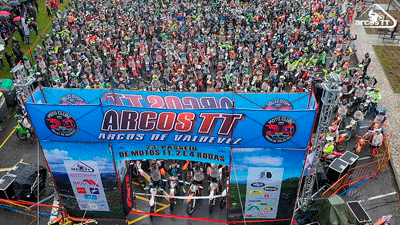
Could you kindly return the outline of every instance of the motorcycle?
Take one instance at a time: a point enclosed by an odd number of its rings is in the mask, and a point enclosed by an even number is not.
[[[190,185],[189,192],[189,198],[187,200],[188,204],[189,202],[187,209],[187,213],[190,215],[192,215],[195,209],[196,203],[196,198],[190,198],[193,197],[200,196],[201,194],[201,189],[203,189],[203,187],[199,185],[193,183]]]
[[[14,127],[17,131],[16,133],[17,137],[21,140],[26,140],[29,142],[27,143],[32,143],[31,137],[33,133],[33,128],[28,119],[26,115],[23,115],[15,114],[15,116],[14,116],[17,120],[18,124]]]
[[[358,139],[354,148],[355,149],[357,153],[361,152],[361,151],[365,146],[367,143],[371,143],[371,141],[374,135],[374,131],[373,130],[369,130],[361,137],[357,135],[355,136],[360,139]]]
[[[169,184],[170,190],[169,194],[170,202],[170,208],[171,212],[173,211],[175,206],[177,202],[177,199],[174,197],[176,193],[177,194],[179,189],[178,188],[179,186],[178,181],[178,177],[176,176],[171,176],[169,179]]]
[[[222,197],[223,196],[220,202],[220,209],[222,209],[226,207],[227,201],[227,197],[229,190],[229,179],[227,179],[226,183],[226,187],[222,193]]]
[[[210,191],[209,198],[209,213],[213,213],[212,212],[216,203],[216,198],[214,196],[218,193],[219,189],[219,184],[216,182],[211,182],[209,188],[209,193]]]
[[[352,134],[356,134],[359,128],[359,126],[362,122],[364,119],[363,113],[359,110],[355,112],[353,117],[350,119],[350,123],[346,126],[344,132],[346,132],[348,134],[348,138],[347,141],[354,135]]]
[[[163,192],[164,195],[169,195],[165,192],[164,188],[163,190],[160,186],[154,186],[154,184],[151,184],[150,187],[150,196],[151,194],[149,201],[150,213],[154,213],[155,212],[157,203],[156,200],[157,197],[156,196],[159,192]],[[151,220],[153,217],[151,214],[150,216]],[[168,197],[167,200],[169,200]]]

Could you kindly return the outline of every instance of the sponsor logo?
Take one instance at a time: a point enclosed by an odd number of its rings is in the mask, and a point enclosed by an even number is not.
[[[90,188],[90,193],[96,195],[100,194],[99,191],[99,189],[97,188]]]
[[[88,208],[88,204],[80,204],[81,208],[83,209],[87,209]]]
[[[69,114],[65,112],[58,110],[53,110],[55,111],[51,111],[46,115],[45,119],[45,123],[49,130],[53,133],[59,136],[64,137],[68,137],[72,136],[76,133],[78,129],[78,125],[74,118]]]
[[[265,104],[263,108],[269,110],[292,110],[293,108],[292,104],[288,101],[289,100],[277,98],[269,101]]]
[[[76,187],[77,193],[80,194],[86,194],[87,192],[86,193],[86,188],[82,187]]]
[[[366,10],[358,16],[356,17],[361,19],[355,19],[355,25],[360,25],[369,28],[395,28],[397,24],[397,20],[395,19],[378,4],[373,4]]]
[[[261,200],[249,200],[249,202],[261,202]]]
[[[83,182],[89,185],[92,185],[98,187],[101,186],[94,181],[89,179],[84,179]]]
[[[262,207],[262,210],[267,210],[272,211],[274,209],[271,207]]]
[[[255,182],[250,185],[253,187],[262,187],[266,185],[262,182]]]
[[[99,207],[95,204],[89,204],[89,208],[92,209],[97,210],[98,208]]]
[[[262,128],[262,133],[265,139],[270,142],[273,143],[277,144],[286,142],[293,138],[297,131],[297,123],[292,118],[284,116],[279,116],[270,119],[265,123],[263,129]]]
[[[270,186],[266,187],[264,187],[264,190],[267,191],[277,191],[278,189],[278,187]]]
[[[276,206],[276,204],[274,203],[260,203],[260,205],[265,206]]]
[[[72,170],[78,172],[94,172],[94,169],[82,162],[78,162],[72,166],[71,169]]]
[[[99,175],[93,174],[89,174],[75,173],[70,173],[69,176],[72,177],[81,177],[85,178],[96,177]]]
[[[64,105],[86,105],[87,103],[84,99],[79,96],[75,94],[65,94],[67,95],[63,95],[59,100],[59,104]]]
[[[84,198],[88,200],[97,200],[97,196],[95,195],[91,195],[88,194],[84,195]]]
[[[260,211],[259,207],[254,205],[252,205],[246,210],[249,211],[255,209],[255,210]]]
[[[264,198],[269,198],[271,196],[268,194],[264,194]]]
[[[262,195],[262,190],[250,190],[249,194],[252,195]]]

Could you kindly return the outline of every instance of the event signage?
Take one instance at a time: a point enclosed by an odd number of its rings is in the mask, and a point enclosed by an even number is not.
[[[38,118],[32,122],[40,140],[61,141],[77,141],[123,143],[130,143],[156,145],[189,145],[216,147],[246,147],[291,148],[305,148],[308,143],[316,110],[288,111],[273,111],[236,109],[180,110],[136,108],[120,106],[82,105],[60,105],[56,106],[50,105],[32,104],[26,103],[31,118]]]
[[[276,218],[276,216],[278,209],[281,186],[284,170],[284,168],[262,167],[249,167],[248,170],[247,185],[245,215],[246,218],[270,218],[268,219]]]
[[[202,162],[209,163],[214,163],[222,165],[229,166],[230,164],[230,148],[226,147],[216,147],[218,148],[178,145],[153,145],[113,144],[113,148],[114,154],[116,161],[129,160],[159,159],[168,159],[185,160]]]
[[[86,161],[64,160],[64,164],[66,168],[69,179],[74,193],[80,209],[90,211],[109,211],[106,195],[105,195],[101,178],[99,168],[98,170],[97,162],[91,161]]]

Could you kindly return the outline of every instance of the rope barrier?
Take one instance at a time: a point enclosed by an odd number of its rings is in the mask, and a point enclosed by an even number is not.
[[[178,196],[162,195],[154,195],[154,197],[169,198],[174,197],[172,198],[181,199],[210,199],[210,196]],[[151,194],[141,193],[133,193],[133,195],[149,196],[153,196]],[[223,195],[214,195],[213,198],[225,197],[227,195],[221,194]]]
[[[8,200],[4,199],[0,199],[0,203],[1,201],[6,202],[15,203],[19,204],[34,205],[43,207],[56,208],[60,208],[59,206],[55,206],[51,205],[41,204],[29,202],[21,201]]]
[[[45,216],[57,216],[59,215],[53,214],[39,213],[28,211],[17,209],[10,207],[0,205],[0,208],[8,209],[14,211],[25,213],[34,215]]]

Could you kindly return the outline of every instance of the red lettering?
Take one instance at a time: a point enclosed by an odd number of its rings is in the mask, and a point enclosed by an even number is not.
[[[173,131],[173,128],[175,124],[175,121],[177,114],[172,112],[163,112],[159,114],[157,125],[157,130],[160,131],[165,132],[169,132]]]
[[[203,120],[198,131],[199,134],[205,134],[210,135],[213,131],[215,127],[215,125],[218,119],[222,119],[221,114],[217,113],[201,113],[199,117],[203,119]]]
[[[238,122],[244,120],[245,116],[244,114],[222,114],[223,121],[218,132],[218,135],[225,136],[231,136]]]
[[[194,128],[195,128],[194,123],[196,120],[196,114],[192,113],[180,113],[178,116],[176,125],[175,126],[175,130],[182,133],[189,133],[193,132]]]
[[[181,103],[180,99],[176,96],[166,96],[165,98],[165,102],[168,109],[183,109],[182,103]]]
[[[157,113],[153,112],[142,112],[140,117],[139,130],[146,132],[151,132],[155,131],[156,122],[154,120],[158,119],[157,118]]]
[[[164,102],[162,97],[155,95],[151,95],[147,96],[147,101],[149,104],[151,109],[152,108],[164,108]]]

